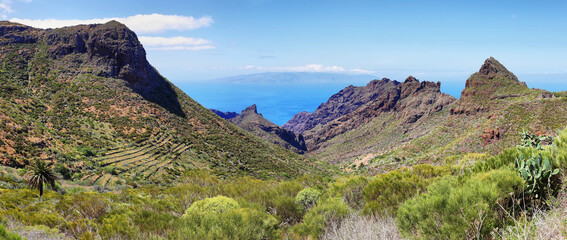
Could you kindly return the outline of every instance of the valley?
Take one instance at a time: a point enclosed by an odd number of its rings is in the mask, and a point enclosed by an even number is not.
[[[440,82],[422,81],[410,75],[402,82],[386,78],[369,80],[364,86],[349,86],[332,95],[313,112],[301,111],[282,126],[269,122],[255,103],[238,113],[205,108],[164,77],[147,61],[145,49],[136,33],[118,21],[50,29],[40,29],[9,21],[0,21],[0,239],[27,239],[513,239],[527,226],[532,227],[526,238],[539,238],[559,214],[561,231],[551,238],[564,238],[567,226],[561,213],[567,201],[564,182],[567,165],[567,93],[530,88],[494,57],[487,58],[469,78],[459,98],[443,93]],[[548,224],[535,226],[536,217]]]

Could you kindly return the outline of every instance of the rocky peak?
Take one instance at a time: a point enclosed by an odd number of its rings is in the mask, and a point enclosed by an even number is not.
[[[257,109],[257,108],[256,104],[253,104],[242,111],[241,114],[242,115],[244,116],[252,114],[258,114]]]
[[[256,104],[252,105],[243,110],[241,114],[227,120],[232,123],[241,128],[248,131],[253,134],[270,142],[301,154],[307,149],[302,134],[296,134],[279,126],[264,118],[262,114],[258,113]]]
[[[410,83],[415,82],[419,83],[419,80],[418,80],[414,77],[411,75],[403,82],[406,83]]]
[[[343,89],[329,98],[327,102],[323,103],[311,114],[300,113],[300,116],[295,116],[281,127],[299,133],[306,131],[320,124],[325,124],[333,120],[356,110],[365,104],[376,99],[390,91],[392,89],[397,87],[401,83],[385,78],[371,81],[365,86],[357,87],[351,85]]]
[[[519,97],[527,93],[527,86],[524,82],[520,82],[516,76],[505,68],[501,63],[491,56],[486,60],[477,73],[472,74],[466,81],[465,88],[462,92],[458,105],[451,109],[451,114],[463,114],[470,115],[482,112],[486,112],[495,107],[498,99]]]
[[[435,97],[440,94],[440,83],[429,82],[425,81],[421,82],[413,76],[410,76],[402,83],[385,78],[378,80],[373,80],[363,87],[356,87],[350,86],[331,96],[327,102],[322,104],[311,114],[303,112],[298,114],[282,126],[287,129],[299,133],[312,129],[318,125],[323,125],[356,111],[369,104],[376,104],[373,110],[378,112],[395,110],[396,103],[400,100],[412,96],[432,93]],[[448,98],[449,100],[444,102],[451,102],[455,100]],[[443,105],[438,109],[442,109]]]
[[[511,80],[518,81],[518,79],[514,74],[509,71],[499,62],[495,59],[495,58],[491,57],[487,59],[486,59],[484,63],[479,70],[478,74],[483,77],[485,77],[489,79],[493,79],[498,76],[504,77]]]
[[[380,90],[373,93],[377,96],[361,105],[357,110],[341,116],[316,128],[312,128],[303,132],[309,150],[315,150],[324,145],[325,142],[334,137],[358,128],[372,121],[383,114],[394,114],[404,127],[424,121],[433,113],[438,112],[450,105],[457,100],[453,97],[440,92],[440,82],[437,83],[425,81],[421,82],[411,75],[402,84],[394,81],[387,81]]]

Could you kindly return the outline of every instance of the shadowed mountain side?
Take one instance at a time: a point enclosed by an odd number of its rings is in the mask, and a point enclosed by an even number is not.
[[[400,83],[385,78],[381,80],[374,80],[362,87],[349,86],[330,97],[327,102],[321,104],[313,113],[303,112],[296,115],[284,125],[282,127],[297,133],[301,133],[313,128],[318,125],[323,125],[335,119],[352,112],[367,103],[386,93],[397,86]]]
[[[223,112],[219,110],[214,109],[210,109],[212,112],[216,114],[222,118],[227,120],[239,116],[239,114],[235,112]]]
[[[271,122],[258,113],[256,105],[253,105],[243,110],[241,114],[228,119],[227,120],[243,129],[248,131],[268,141],[298,153],[303,154],[307,149],[302,135],[293,133],[293,132],[276,125]],[[232,113],[225,113],[218,111],[212,111],[221,116],[232,116]]]

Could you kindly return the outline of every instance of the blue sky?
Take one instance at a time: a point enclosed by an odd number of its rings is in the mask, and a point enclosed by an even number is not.
[[[166,77],[174,83],[184,83],[259,72],[325,72],[349,74],[361,73],[401,80],[412,74],[421,80],[442,81],[457,96],[469,75],[477,71],[485,59],[491,56],[495,57],[529,86],[547,88],[551,90],[567,90],[567,1],[520,1],[413,1],[405,0],[344,1],[266,0],[219,1],[212,0],[194,1],[129,1],[123,0],[101,1],[51,0],[0,0],[0,18],[40,27],[58,27],[66,24],[89,23],[118,19],[135,31],[146,48],[149,61]]]
[[[111,1],[41,0],[0,0],[0,11],[3,19],[32,20],[83,20],[113,18],[126,18],[137,15],[160,14],[151,21],[159,21],[159,17],[176,16],[205,20],[206,24],[185,28],[169,29],[165,24],[160,31],[137,31],[140,37],[147,37],[145,43],[150,61],[167,77],[174,81],[199,80],[265,71],[315,71],[357,73],[372,73],[380,77],[401,76],[412,74],[424,78],[441,77],[448,81],[453,77],[466,76],[477,70],[485,58],[494,56],[517,74],[554,74],[567,72],[567,43],[567,1],[331,1],[280,1],[258,0],[230,1],[135,1],[115,0]],[[159,45],[159,41],[175,37],[190,38],[194,41],[185,41],[185,48],[172,46],[166,47]]]

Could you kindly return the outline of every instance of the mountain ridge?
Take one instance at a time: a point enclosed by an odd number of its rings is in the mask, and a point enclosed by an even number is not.
[[[263,117],[257,110],[257,106],[254,104],[245,109],[239,114],[226,120],[253,134],[265,140],[300,154],[303,154],[307,149],[304,138],[301,134],[297,134],[276,125]],[[218,115],[226,116],[226,113],[220,112]]]
[[[38,29],[8,22],[0,22],[0,142],[0,162],[7,165],[22,167],[39,158],[46,159],[71,170],[73,177],[93,184],[110,185],[120,181],[170,181],[183,172],[192,169],[209,169],[221,176],[229,176],[246,174],[260,178],[294,176],[311,172],[312,163],[308,163],[298,155],[269,143],[225,121],[192,99],[160,75],[147,61],[144,50],[135,33],[122,24],[114,21],[105,24],[82,25],[57,29]]]

